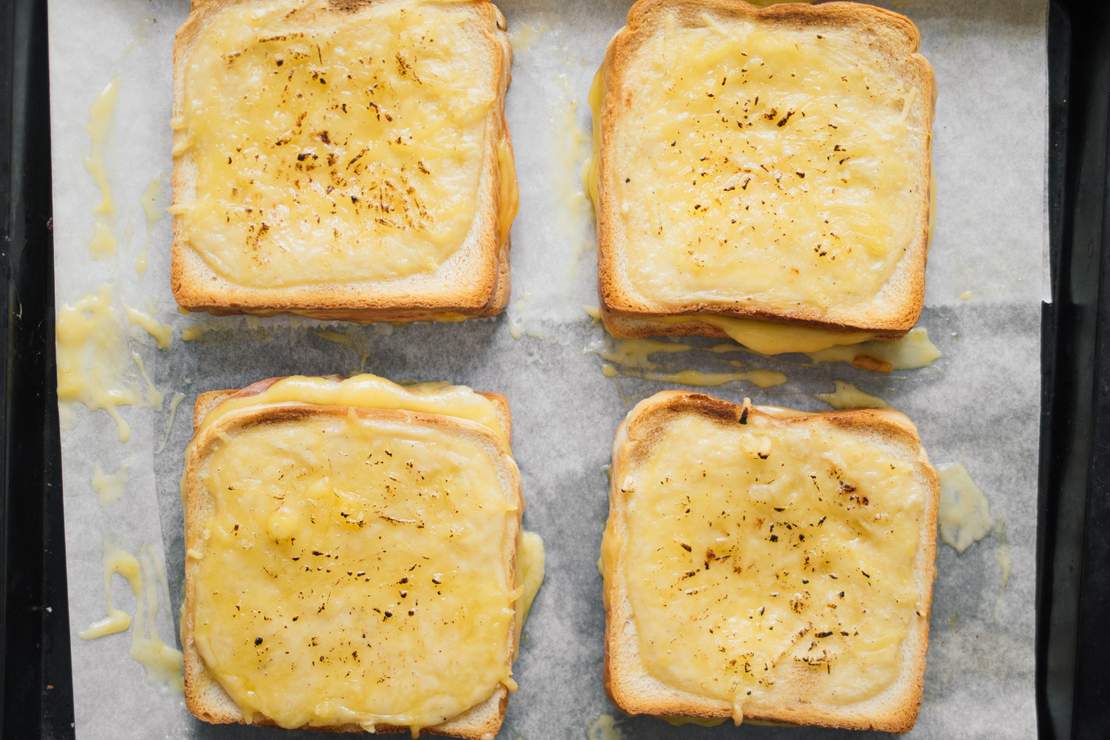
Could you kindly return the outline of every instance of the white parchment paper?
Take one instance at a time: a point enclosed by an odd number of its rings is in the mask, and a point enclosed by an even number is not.
[[[595,565],[607,507],[607,466],[614,429],[633,403],[666,385],[626,377],[604,378],[592,349],[605,346],[604,331],[581,310],[596,303],[592,222],[579,177],[589,145],[588,86],[609,38],[622,24],[628,3],[585,0],[501,0],[516,48],[507,109],[520,179],[521,209],[512,231],[513,297],[507,316],[459,324],[332,328],[348,338],[318,334],[324,324],[298,319],[210,319],[178,313],[168,282],[170,227],[168,216],[148,228],[139,198],[154,178],[160,180],[164,208],[170,167],[171,50],[174,32],[189,10],[185,0],[50,0],[50,37],[56,287],[59,308],[111,280],[119,303],[149,311],[178,330],[173,347],[163,352],[133,326],[130,340],[168,400],[162,409],[123,408],[135,432],[127,445],[117,442],[114,425],[103,412],[62,409],[69,598],[77,732],[81,737],[292,736],[273,730],[208,727],[190,718],[179,696],[158,686],[129,655],[127,634],[84,642],[76,633],[104,614],[101,555],[106,536],[131,551],[148,544],[168,567],[157,629],[172,644],[181,597],[182,519],[178,488],[194,397],[202,390],[237,387],[270,375],[371,371],[397,380],[440,379],[505,393],[514,416],[514,453],[524,475],[527,527],[541,533],[548,546],[548,574],[526,629],[503,738],[582,738],[591,719],[613,712],[625,737],[716,737],[738,733],[731,729],[674,728],[651,718],[623,718],[602,690],[602,584]],[[923,737],[1024,737],[1035,733],[1033,670],[1040,301],[1045,280],[1047,88],[1044,0],[893,0],[882,4],[908,14],[918,25],[939,86],[933,157],[937,189],[924,324],[945,356],[929,368],[877,376],[847,366],[694,351],[664,357],[666,369],[730,370],[727,359],[787,373],[789,383],[765,391],[739,382],[712,390],[721,397],[811,409],[825,408],[812,394],[831,390],[833,379],[848,380],[913,417],[934,462],[961,461],[988,495],[996,532],[961,555],[940,548],[924,701],[914,734]],[[89,109],[100,90],[116,78],[120,94],[105,149],[105,163],[117,206],[111,225],[121,243],[118,256],[100,262],[88,257],[98,192],[82,161],[90,154]],[[127,465],[128,481],[123,499],[103,507],[89,485],[95,463],[110,471]],[[826,730],[747,728],[752,736],[838,735]],[[180,332],[191,325],[209,328],[200,341],[182,342]],[[121,582],[115,584],[116,605],[132,611],[132,599]],[[149,246],[149,271],[139,276],[134,258]],[[184,393],[180,412],[170,419],[169,398]],[[1012,553],[1012,571],[1005,582],[999,562]]]

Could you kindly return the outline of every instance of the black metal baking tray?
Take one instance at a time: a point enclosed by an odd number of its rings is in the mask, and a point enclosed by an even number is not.
[[[1038,543],[1036,693],[1041,737],[1106,738],[1110,734],[1110,638],[1103,625],[1110,619],[1110,3],[1081,0],[1051,0],[1049,18],[1050,126],[1049,204],[1053,302],[1043,308],[1042,343],[1043,385]],[[55,377],[46,0],[8,0],[0,6],[0,440],[0,737],[70,737],[74,735]]]
[[[1052,304],[1045,307],[1042,326],[1043,382],[1038,554],[1036,687],[1040,733],[1047,737],[1107,738],[1110,734],[1110,645],[1106,625],[1110,615],[1110,198],[1108,157],[1110,146],[1110,3],[1077,1],[1052,3],[1049,40],[1051,105],[1050,164],[1050,236],[1053,267]]]
[[[73,736],[73,719],[57,409],[55,393],[48,76],[45,2],[14,0],[0,4],[0,242],[0,406],[0,703],[0,735],[6,738]]]

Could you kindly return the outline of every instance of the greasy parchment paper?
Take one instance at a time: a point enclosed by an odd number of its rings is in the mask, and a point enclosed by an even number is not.
[[[270,375],[370,371],[398,380],[442,379],[507,394],[514,414],[514,452],[524,477],[527,527],[541,533],[548,545],[547,578],[526,628],[515,673],[521,687],[511,700],[503,738],[582,737],[592,719],[611,712],[626,737],[730,735],[735,729],[672,728],[651,718],[623,718],[602,690],[602,584],[595,566],[607,505],[607,466],[614,428],[633,403],[666,385],[628,377],[604,378],[593,350],[605,346],[604,331],[581,310],[596,303],[592,220],[581,190],[581,164],[589,149],[587,89],[610,35],[621,26],[628,3],[585,0],[502,0],[516,49],[507,108],[520,179],[521,209],[513,228],[513,299],[507,316],[459,324],[333,327],[341,336],[319,333],[325,324],[299,319],[183,316],[175,309],[168,283],[170,224],[166,216],[148,228],[139,198],[154,178],[162,183],[159,207],[165,208],[170,158],[171,54],[173,33],[188,13],[187,0],[51,0],[50,36],[56,285],[58,308],[112,281],[117,302],[148,311],[178,329],[172,348],[160,351],[140,329],[126,329],[166,401],[162,409],[122,408],[135,433],[122,445],[107,414],[78,407],[62,412],[68,581],[77,733],[82,737],[279,736],[281,731],[207,727],[189,717],[180,697],[149,678],[128,655],[129,635],[82,641],[76,633],[105,613],[101,557],[105,537],[134,552],[145,544],[166,562],[167,581],[159,587],[158,634],[173,644],[182,592],[182,517],[178,488],[194,397],[201,390],[238,387]],[[924,737],[1019,737],[1035,733],[1033,677],[1036,467],[1039,408],[1039,305],[1045,280],[1047,95],[1044,0],[899,0],[882,3],[908,14],[921,28],[924,52],[935,67],[939,93],[934,138],[936,214],[928,272],[927,305],[921,321],[945,356],[929,368],[878,375],[837,364],[691,351],[663,357],[665,369],[728,370],[727,359],[787,373],[789,383],[763,390],[738,382],[711,390],[722,397],[811,409],[826,408],[812,394],[831,390],[833,379],[847,380],[883,398],[915,419],[933,462],[962,461],[990,499],[996,530],[962,555],[940,547],[924,702],[914,734]],[[82,161],[90,154],[89,109],[110,80],[118,79],[118,99],[103,156],[117,208],[109,223],[121,243],[117,257],[96,261],[88,256],[98,192]],[[128,466],[127,490],[119,501],[103,506],[89,481],[97,462],[107,471]],[[752,736],[837,735],[830,731],[746,728]],[[131,612],[133,599],[117,577],[114,590],[117,605]],[[209,329],[199,341],[182,342],[180,331],[195,324]],[[149,267],[142,277],[134,269],[135,256],[149,246]],[[172,394],[185,395],[179,413],[170,418]],[[999,565],[1012,555],[1008,582]]]

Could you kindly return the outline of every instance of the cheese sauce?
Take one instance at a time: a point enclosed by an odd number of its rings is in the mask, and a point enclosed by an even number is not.
[[[545,577],[545,551],[543,539],[536,533],[526,531],[522,533],[517,552],[517,581],[521,594],[516,606],[518,636],[529,615],[532,605]]]
[[[848,362],[863,369],[884,372],[901,369],[916,369],[930,365],[943,355],[929,337],[927,329],[918,326],[899,339],[890,341],[871,341],[849,346],[838,346],[814,352],[808,352],[810,358],[818,362]]]
[[[497,65],[482,63],[494,53],[495,40],[473,30],[468,8],[412,2],[377,2],[346,13],[322,12],[325,2],[285,0],[261,8],[249,3],[230,5],[206,20],[192,44],[184,74],[184,99],[175,130],[175,157],[187,156],[197,182],[174,205],[190,246],[213,270],[234,284],[262,288],[402,278],[434,272],[460,248],[475,224],[484,154],[493,147],[501,174],[499,230],[504,238],[516,209],[516,188],[508,140],[490,141],[488,118],[499,82]]]
[[[640,656],[647,672],[670,687],[730,702],[736,722],[769,692],[815,702],[847,704],[877,696],[899,679],[904,641],[927,597],[913,575],[931,493],[899,450],[826,423],[795,425],[754,412],[746,425],[725,424],[689,414],[668,424],[643,461],[615,485],[624,498],[626,531],[619,554],[615,552],[610,522],[602,557],[619,557],[637,630]]]
[[[926,226],[928,196],[919,173],[930,135],[921,125],[923,105],[897,68],[862,59],[852,30],[773,28],[745,19],[730,19],[725,27],[707,13],[694,26],[679,22],[672,12],[661,29],[634,51],[623,74],[635,78],[622,87],[622,116],[638,123],[611,131],[609,167],[617,174],[607,181],[613,203],[645,204],[615,213],[616,248],[633,298],[655,302],[742,301],[756,306],[848,310],[877,298],[909,246]]]
[[[866,393],[855,386],[847,382],[836,380],[834,384],[834,391],[829,393],[819,393],[815,396],[835,409],[886,408],[890,406],[880,398]]]
[[[167,591],[164,565],[149,546],[140,547],[138,557],[106,540],[103,554],[104,588],[107,605],[107,615],[79,633],[81,639],[92,640],[132,630],[129,656],[140,664],[149,678],[179,694],[183,692],[183,657],[181,651],[161,639],[157,633],[156,622],[160,609],[159,594]],[[113,577],[116,573],[124,578],[134,597],[134,616],[115,606],[111,588]]]
[[[371,374],[362,374],[340,380],[303,376],[291,376],[283,378],[257,394],[231,397],[223,401],[205,417],[197,434],[213,425],[225,415],[239,410],[274,404],[291,403],[304,403],[325,406],[345,406],[357,408],[398,409],[451,416],[480,424],[508,445],[509,434],[493,402],[467,387],[434,382],[403,386]]]
[[[717,386],[732,382],[749,382],[761,388],[772,387],[786,383],[786,376],[782,372],[763,370],[753,370],[741,372],[709,372],[692,369],[684,369],[673,372],[660,372],[658,364],[650,358],[656,353],[669,354],[687,352],[694,348],[689,345],[672,342],[646,339],[613,340],[610,349],[597,353],[609,363],[602,364],[602,374],[610,378],[622,375],[650,380],[696,386]],[[736,362],[729,362],[735,366],[743,366]]]
[[[125,307],[129,322],[140,327],[154,338],[159,349],[167,349],[172,345],[173,335],[173,327],[155,319],[147,313],[131,307]]]
[[[72,305],[65,304],[59,312],[56,325],[58,401],[77,401],[94,410],[105,410],[117,424],[119,441],[126,442],[130,437],[130,427],[118,412],[118,406],[143,404],[143,397],[126,378],[128,359],[126,342],[113,303],[112,287],[106,284],[95,293],[84,296]]]
[[[194,439],[211,438],[213,446],[196,475],[215,506],[211,521],[186,546],[196,585],[191,590],[196,644],[205,664],[248,718],[262,714],[284,727],[355,723],[370,731],[383,724],[406,726],[415,731],[447,720],[486,700],[500,687],[516,689],[510,672],[513,646],[544,576],[543,542],[536,534],[524,532],[517,542],[515,575],[505,565],[504,541],[519,513],[517,501],[506,498],[500,472],[486,448],[472,438],[434,427],[363,417],[354,409],[403,409],[454,417],[482,425],[508,453],[509,430],[491,400],[464,387],[435,383],[404,387],[370,374],[339,380],[301,377],[283,378],[259,394],[228,398],[207,414]],[[347,414],[251,427],[210,437],[213,425],[239,412],[306,404],[350,408]]]
[[[515,594],[502,552],[508,519],[516,517],[516,502],[507,502],[489,453],[474,441],[432,428],[351,416],[247,428],[217,442],[197,474],[216,507],[201,536],[187,542],[197,585],[192,591],[196,645],[205,663],[248,718],[258,713],[287,728],[309,725],[358,724],[369,730],[382,723],[420,728],[435,725],[487,699],[499,685],[509,685]]]
[[[705,324],[719,329],[736,342],[758,353],[772,355],[787,353],[816,352],[843,345],[854,345],[872,338],[873,334],[866,332],[844,332],[764,321],[705,314],[688,316],[671,316],[658,318],[665,323],[676,325]]]
[[[705,325],[719,329],[737,343],[760,354],[771,355],[798,353],[808,354],[813,361],[824,362],[844,361],[869,370],[888,372],[895,369],[915,369],[930,365],[943,354],[931,341],[925,327],[916,327],[897,339],[876,339],[874,334],[869,332],[842,331],[709,314],[689,314],[691,315],[653,317],[653,321],[670,325],[691,327]],[[718,345],[711,351],[728,351],[727,345]]]
[[[659,368],[658,364],[649,358],[654,354],[661,353],[665,354],[687,352],[692,348],[688,345],[672,342],[643,339],[614,340],[611,349],[599,352],[600,356],[607,361],[629,368],[645,370],[653,370]]]
[[[619,367],[605,362],[601,367],[602,374],[608,378],[623,376],[668,383],[674,383],[691,386],[712,387],[734,382],[749,382],[761,388],[773,387],[784,384],[788,378],[784,374],[776,371],[756,370],[741,372],[711,372],[689,369],[685,369],[670,373],[637,369],[628,367]]]
[[[641,377],[650,380],[694,386],[717,386],[732,382],[749,382],[760,388],[766,388],[784,384],[787,379],[784,374],[776,371],[759,370],[740,372],[709,372],[687,369],[671,373],[649,372],[644,372]]]
[[[165,419],[161,441],[155,451],[157,453],[161,453],[165,448],[168,442],[172,430],[179,406],[185,397],[183,393],[174,391],[170,399],[168,411]]]
[[[960,553],[991,532],[993,523],[987,498],[971,477],[965,466],[959,463],[937,465],[941,489],[939,520],[940,533],[943,541]]]
[[[101,217],[112,214],[114,210],[111,188],[106,175],[104,161],[104,149],[113,118],[118,96],[118,82],[113,78],[99,94],[91,107],[87,129],[91,142],[91,153],[85,160],[86,169],[92,177],[100,192],[101,199],[94,212]]]
[[[119,574],[126,580],[137,600],[142,591],[141,568],[135,556],[109,543],[105,543],[103,558],[103,584],[107,605],[107,613],[105,617],[95,622],[79,633],[79,637],[84,640],[96,639],[126,631],[131,625],[131,615],[115,606],[111,588],[113,576]]]

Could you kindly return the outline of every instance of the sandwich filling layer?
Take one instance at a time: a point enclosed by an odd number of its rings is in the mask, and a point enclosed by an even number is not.
[[[289,376],[280,379],[258,393],[237,395],[227,398],[205,416],[197,434],[215,425],[226,416],[238,411],[282,404],[305,404],[373,409],[395,409],[441,415],[461,419],[479,424],[508,446],[509,432],[491,400],[467,387],[438,382],[401,385],[373,374],[361,374],[342,379],[306,376]]]
[[[488,142],[489,120],[500,83],[499,49],[489,29],[477,27],[471,6],[418,2],[374,2],[339,11],[323,0],[277,0],[262,5],[236,2],[206,18],[188,48],[184,72],[184,95],[175,125],[175,153],[195,175],[195,186],[177,194],[175,207],[187,244],[220,276],[238,286],[265,288],[393,280],[434,272],[457,252],[475,226],[484,163],[489,146],[496,146],[495,167],[502,169],[502,207],[515,211],[515,187],[507,141]]]
[[[260,394],[230,398],[208,416],[198,438],[215,422],[262,407],[276,412],[263,422],[217,432],[194,475],[206,494],[203,530],[186,544],[193,574],[192,605],[195,644],[205,666],[250,722],[264,717],[283,727],[358,725],[368,730],[385,725],[421,728],[435,726],[487,701],[500,687],[514,687],[511,666],[521,598],[531,600],[542,574],[542,542],[517,549],[518,504],[490,447],[473,436],[433,424],[405,422],[376,415],[372,409],[399,408],[428,412],[436,397],[447,414],[483,423],[473,409],[488,401],[468,389],[447,386],[403,388],[369,375],[344,381],[298,378],[282,380]],[[347,413],[303,415],[305,404],[348,407]],[[488,417],[493,433],[504,440],[505,429]],[[515,573],[510,555],[519,552]]]
[[[771,310],[806,310],[819,317],[832,307],[844,310],[876,300],[886,288],[906,250],[926,229],[927,178],[920,174],[929,136],[914,83],[877,53],[861,48],[858,28],[800,28],[743,18],[720,20],[707,13],[698,20],[680,18],[669,10],[662,27],[631,51],[616,82],[606,82],[610,71],[603,69],[594,93],[595,112],[611,84],[619,85],[621,123],[609,132],[606,185],[616,237],[614,264],[631,299],[664,305],[697,302]]]
[[[617,484],[624,501],[625,536],[618,543],[608,531],[602,555],[609,560],[606,572],[621,568],[635,624],[640,659],[647,673],[670,687],[730,703],[737,720],[764,700],[780,707],[784,698],[833,705],[854,704],[878,696],[897,683],[909,664],[903,653],[909,630],[924,608],[927,591],[916,571],[929,490],[899,447],[826,422],[793,423],[753,412],[745,425],[717,422],[700,415],[686,414],[669,422],[647,452]]]
[[[666,316],[655,319],[666,324],[684,326],[703,324],[719,329],[736,342],[756,352],[768,355],[815,352],[831,348],[863,343],[873,338],[873,333],[856,331],[838,331],[806,326],[795,326],[753,319],[745,319],[709,314],[699,314],[692,316]]]

